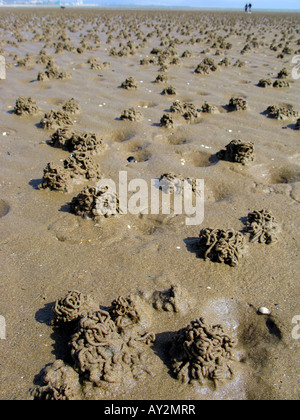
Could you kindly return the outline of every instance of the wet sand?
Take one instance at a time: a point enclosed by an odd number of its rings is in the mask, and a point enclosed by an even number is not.
[[[92,297],[97,304],[107,309],[118,296],[137,295],[151,314],[151,329],[156,339],[148,346],[150,374],[132,383],[129,388],[109,388],[104,395],[99,389],[83,391],[80,398],[131,399],[273,399],[299,399],[299,340],[295,339],[293,319],[299,312],[300,156],[296,114],[275,118],[266,115],[266,110],[273,104],[300,112],[300,83],[291,77],[293,56],[299,54],[299,14],[251,14],[215,12],[139,11],[20,9],[1,9],[0,30],[0,54],[7,58],[6,80],[0,80],[0,218],[1,236],[0,313],[6,320],[6,340],[0,340],[0,399],[31,399],[30,389],[43,386],[43,367],[60,359],[73,368],[73,362],[68,344],[70,337],[63,329],[55,329],[51,324],[53,305],[70,291],[77,290]],[[92,220],[70,213],[70,203],[87,185],[95,185],[96,179],[80,175],[67,179],[72,188],[66,192],[40,188],[44,169],[50,161],[60,167],[74,152],[51,146],[49,142],[57,127],[43,128],[41,122],[47,112],[62,110],[62,105],[73,97],[80,108],[80,114],[68,114],[74,130],[98,134],[102,146],[92,157],[94,165],[99,164],[101,176],[118,182],[119,171],[127,171],[129,180],[139,178],[148,181],[170,172],[183,178],[205,179],[205,217],[201,226],[186,226],[185,215],[120,215]],[[183,384],[172,372],[169,350],[174,342],[175,333],[202,316],[211,325],[221,324],[237,342],[234,376],[215,389],[211,380],[203,386],[196,380]],[[232,229],[245,235],[245,249],[236,266],[200,256],[197,247],[200,231],[207,228],[224,230]],[[269,244],[250,241],[245,229],[248,213],[268,209],[275,218],[278,229],[277,240]],[[244,163],[218,159],[217,154],[234,139],[254,146],[255,157]],[[180,299],[184,310],[158,310],[151,300],[154,293],[168,291],[173,284],[185,290]],[[18,115],[13,111],[19,97],[33,98],[39,109],[28,115]],[[189,118],[169,110],[176,100],[196,106],[197,116]],[[232,97],[245,99],[247,108],[231,111],[229,104]],[[46,72],[50,58],[53,78],[38,81],[38,74]],[[121,84],[131,76],[137,83],[137,88],[124,89]],[[204,74],[194,71],[208,57],[215,63],[204,68]],[[166,128],[159,123],[165,113],[172,119],[172,125]],[[216,107],[216,113],[202,112],[205,102]],[[287,80],[289,87],[272,87],[276,80]],[[270,79],[272,84],[264,88],[257,85],[261,79]],[[257,312],[260,307],[267,307],[271,313],[263,316]],[[176,94],[161,94],[169,86],[175,88]],[[278,79],[279,72],[286,67],[288,73],[284,79]],[[123,112],[132,108],[142,114],[128,113],[121,119]],[[158,74],[166,76],[166,81],[155,83]]]

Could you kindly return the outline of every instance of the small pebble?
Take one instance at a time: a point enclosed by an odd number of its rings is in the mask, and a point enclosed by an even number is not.
[[[261,307],[258,309],[258,313],[261,314],[266,315],[270,315],[271,311],[267,308],[265,307]]]

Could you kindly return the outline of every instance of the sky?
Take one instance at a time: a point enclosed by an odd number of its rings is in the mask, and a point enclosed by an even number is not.
[[[231,0],[84,0],[84,3],[96,3],[107,7],[112,6],[124,6],[128,5],[145,6],[178,7],[182,7],[217,8],[226,8],[239,9],[243,8],[244,4],[251,1],[253,10],[265,9],[274,10],[300,10],[300,0],[261,0],[257,1]]]

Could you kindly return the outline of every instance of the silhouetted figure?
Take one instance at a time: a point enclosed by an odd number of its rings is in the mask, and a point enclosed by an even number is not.
[[[248,4],[246,4],[245,7],[245,11],[247,14],[248,10]]]
[[[249,13],[251,13],[252,9],[252,5],[251,2],[248,6]]]

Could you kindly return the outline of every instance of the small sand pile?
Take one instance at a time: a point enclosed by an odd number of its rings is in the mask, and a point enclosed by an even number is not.
[[[69,172],[62,167],[57,165],[53,162],[49,162],[45,168],[44,173],[42,181],[38,188],[41,189],[46,189],[65,192],[70,192],[72,188],[70,183],[71,179]]]
[[[164,74],[160,74],[156,77],[155,82],[156,83],[167,83],[168,81],[168,77]]]
[[[97,57],[92,57],[88,59],[87,63],[91,65],[91,69],[94,70],[101,70],[108,69],[110,68],[110,64],[109,62],[105,62],[101,63],[99,62],[99,58]]]
[[[219,113],[218,108],[216,106],[208,104],[206,101],[202,106],[201,108],[201,112],[206,113],[214,114]]]
[[[137,324],[141,325],[145,328],[151,325],[152,321],[152,315],[151,308],[146,305],[143,299],[136,295],[131,295],[127,297],[120,296],[112,302],[111,306],[108,310],[111,317],[116,325],[119,329],[123,329],[129,327],[133,327]]]
[[[78,374],[72,367],[67,365],[61,360],[56,360],[53,364],[46,366],[43,370],[43,381],[44,385],[33,390],[32,395],[35,400],[74,400],[81,399],[81,388]]]
[[[228,58],[226,57],[222,59],[221,59],[218,64],[218,66],[223,67],[230,67],[232,65]]]
[[[180,380],[185,384],[195,381],[203,385],[209,380],[213,382],[216,388],[222,383],[232,379],[233,375],[233,371],[232,362],[237,360],[233,349],[237,346],[237,341],[226,333],[221,325],[209,326],[202,317],[200,319],[193,321],[186,327],[178,331],[169,352],[171,359],[172,371],[176,378]]]
[[[186,50],[182,53],[181,57],[184,58],[192,58],[193,56],[193,55],[192,51],[188,50]]]
[[[96,219],[102,216],[106,217],[106,218],[120,213],[119,202],[117,195],[106,187],[99,188],[94,186],[87,186],[74,198],[70,204],[70,211],[74,214],[82,217],[86,219]]]
[[[72,126],[74,123],[69,113],[61,110],[51,110],[50,112],[46,113],[42,119],[41,118],[40,124],[43,129],[55,129],[55,130],[62,127]]]
[[[92,299],[77,291],[73,291],[56,303],[53,312],[53,319],[52,324],[64,329],[70,336],[70,352],[73,362],[72,366],[68,366],[63,361],[58,360],[44,370],[44,385],[32,390],[33,399],[46,400],[64,400],[81,399],[87,387],[92,392],[91,386],[97,388],[101,388],[103,393],[106,390],[115,391],[121,386],[133,386],[148,375],[152,375],[151,371],[152,355],[148,350],[150,344],[155,341],[155,336],[152,332],[148,332],[143,325],[143,310],[137,298],[119,296],[107,311],[97,308]]]
[[[63,110],[71,115],[81,114],[81,109],[76,100],[77,99],[72,98],[71,99],[64,102],[62,106],[62,108]]]
[[[57,326],[62,325],[66,323],[78,320],[84,312],[88,312],[91,308],[98,309],[97,306],[89,295],[86,295],[76,290],[68,292],[66,296],[56,301],[55,305],[52,309],[52,314],[53,314],[51,323],[53,326]]]
[[[50,144],[54,147],[61,148],[70,152],[78,151],[80,152],[84,152],[99,153],[103,148],[103,141],[96,133],[88,132],[81,132],[77,130],[73,130],[72,128],[60,128],[54,133],[53,133],[50,140]]]
[[[298,117],[299,116],[299,112],[295,110],[294,109],[292,105],[288,104],[281,104],[277,105],[270,105],[265,112],[268,117],[280,120],[284,120],[290,118]]]
[[[152,298],[152,304],[155,310],[161,311],[172,312],[176,313],[183,315],[189,310],[190,310],[193,305],[192,299],[185,289],[179,285],[171,285],[170,289],[163,291],[154,291]]]
[[[159,187],[164,193],[169,194],[174,194],[181,195],[184,189],[191,188],[192,193],[201,194],[201,192],[197,190],[197,184],[196,179],[186,178],[181,175],[176,175],[172,173],[166,173],[161,175],[159,179]]]
[[[290,87],[290,83],[286,80],[285,80],[288,76],[289,74],[286,68],[284,68],[278,73],[277,78],[278,79],[273,82],[271,79],[262,79],[258,82],[258,86],[261,87],[285,88],[289,88]]]
[[[49,60],[46,66],[46,70],[43,72],[39,72],[37,78],[38,81],[46,81],[55,79],[60,80],[71,79],[72,75],[70,73],[64,72],[59,71],[59,69],[57,65],[51,60]]]
[[[184,112],[184,108],[186,104],[183,104],[180,100],[176,100],[171,106],[170,108],[170,112],[177,113],[182,115]]]
[[[213,59],[209,58],[205,58],[197,67],[194,72],[198,74],[205,74],[207,75],[213,72],[217,71],[217,65]]]
[[[172,86],[170,86],[166,87],[164,90],[163,88],[162,95],[176,95],[177,93],[177,92],[176,88]]]
[[[288,81],[284,80],[277,80],[273,83],[273,87],[276,88],[288,88],[290,87],[290,83]]]
[[[52,58],[51,54],[47,53],[44,49],[42,49],[39,54],[39,58],[37,62],[38,64],[47,65],[48,62],[52,60]]]
[[[245,67],[246,64],[245,61],[239,59],[235,62],[234,67],[236,67],[240,68]]]
[[[251,46],[247,43],[246,43],[240,53],[242,54],[240,55],[243,55],[250,51],[251,51]]]
[[[93,154],[89,152],[75,151],[72,155],[63,162],[64,168],[69,171],[72,177],[79,176],[83,177],[87,179],[100,179],[102,175],[99,164],[93,159],[92,155]]]
[[[181,194],[183,187],[183,180],[182,176],[178,176],[172,173],[164,173],[166,174],[162,174],[159,180],[160,189],[165,193],[168,194],[172,192],[175,194]]]
[[[142,113],[133,107],[130,108],[123,111],[120,117],[121,120],[136,121],[142,121],[144,118]]]
[[[139,88],[138,87],[138,82],[132,77],[128,77],[123,83],[122,81],[121,88],[128,90],[131,90]]]
[[[248,106],[247,102],[244,98],[240,97],[232,97],[229,101],[228,107],[229,111],[234,111],[247,110]]]
[[[227,264],[233,267],[237,265],[242,257],[245,246],[245,238],[243,234],[232,229],[226,229],[228,230],[208,228],[201,230],[199,237],[199,249],[203,254],[204,259]]]
[[[250,241],[255,242],[269,244],[277,242],[278,225],[274,217],[270,211],[265,209],[258,211],[256,210],[248,214],[246,225],[246,230],[250,235]]]
[[[169,114],[165,113],[162,117],[160,121],[160,126],[163,127],[169,128],[173,128],[175,123],[173,116]]]
[[[35,63],[31,55],[27,53],[24,59],[21,59],[17,60],[17,66],[24,69],[31,69],[34,65]]]
[[[260,79],[258,83],[258,86],[261,87],[265,88],[268,87],[272,87],[273,83],[271,79]]]
[[[277,76],[278,79],[284,79],[288,77],[289,76],[289,72],[288,72],[287,68],[283,68],[282,71],[281,69]]]
[[[16,103],[14,109],[14,113],[17,115],[24,115],[28,116],[31,115],[35,115],[41,112],[41,110],[34,99],[31,97],[19,97],[16,101]]]
[[[254,144],[251,142],[243,142],[240,140],[232,140],[226,147],[226,148],[216,153],[218,159],[227,161],[240,163],[244,165],[249,162],[253,161],[255,159],[254,148]]]
[[[60,166],[52,162],[48,163],[45,169],[42,181],[38,188],[41,189],[46,189],[70,193],[73,189],[72,178],[82,177],[86,179],[98,179],[102,177],[99,164],[93,160],[90,152],[75,151],[72,155],[63,162],[63,166]]]
[[[177,100],[172,104],[170,108],[170,112],[177,113],[184,117],[187,120],[193,120],[197,118],[198,117],[198,113],[196,107],[191,103],[181,103],[181,101]]]
[[[96,386],[101,387],[103,381],[110,383],[121,383],[124,385],[133,380],[137,381],[142,379],[147,374],[151,374],[151,369],[145,348],[155,340],[154,334],[147,332],[141,328],[132,332],[132,324],[128,325],[120,321],[120,317],[127,316],[127,312],[119,315],[116,319],[119,320],[119,325],[115,323],[109,312],[104,311],[99,309],[99,310],[87,314],[81,318],[78,324],[77,330],[72,337],[71,346],[71,354],[75,364],[74,368]]]

